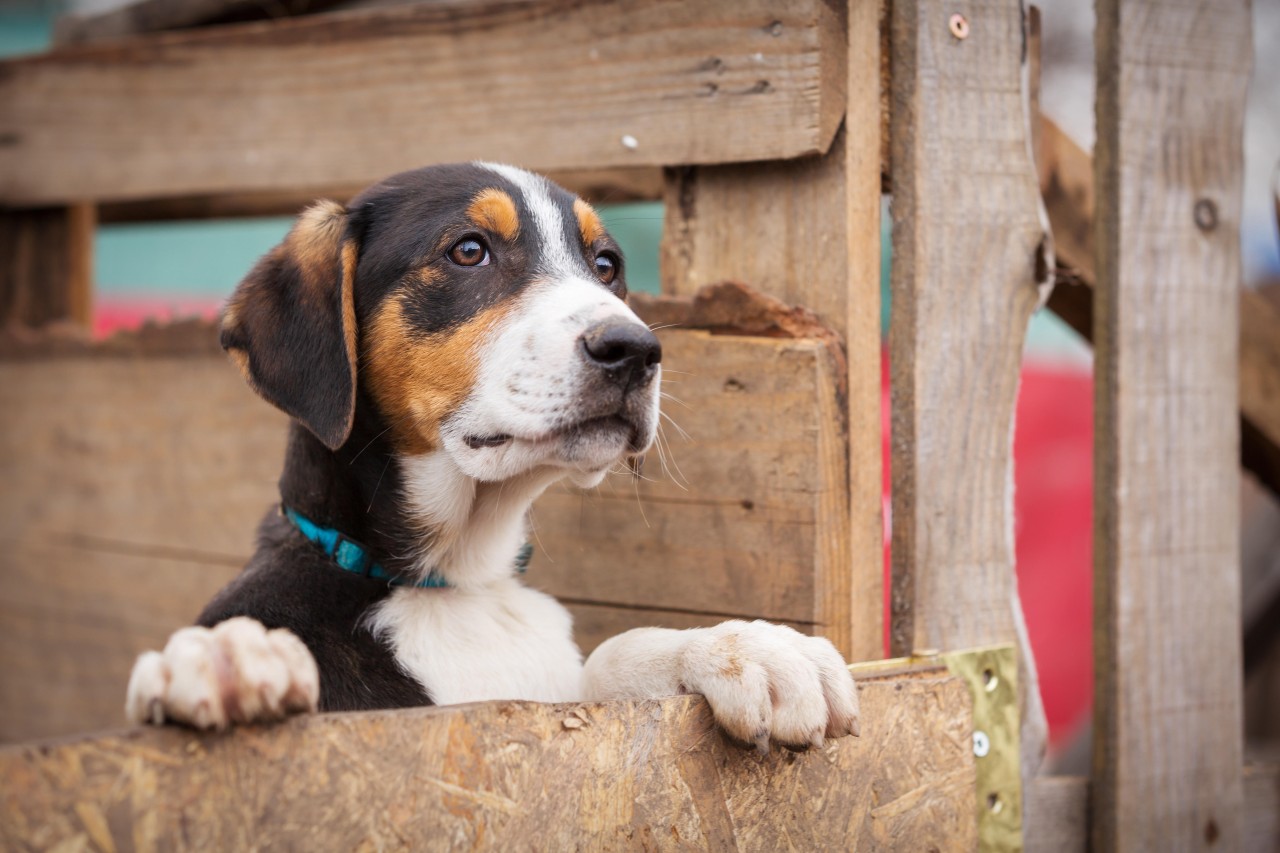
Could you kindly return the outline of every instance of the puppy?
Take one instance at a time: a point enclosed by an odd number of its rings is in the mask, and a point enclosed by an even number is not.
[[[163,651],[142,654],[129,682],[126,711],[133,722],[180,722],[204,729],[274,719],[297,711],[373,709],[500,699],[558,702],[701,693],[728,734],[766,750],[771,741],[802,747],[858,731],[856,686],[831,643],[770,623],[733,621],[702,630],[637,629],[610,639],[584,661],[572,638],[570,614],[553,599],[522,584],[527,511],[537,496],[558,479],[592,487],[617,463],[646,450],[654,440],[659,410],[661,343],[626,305],[625,265],[620,249],[589,205],[541,177],[508,166],[474,163],[432,167],[397,175],[362,192],[348,207],[321,201],[302,214],[286,239],[255,266],[232,296],[222,321],[221,342],[253,390],[293,418],[280,486],[281,504],[261,524],[256,552],[243,571],[207,605],[196,626],[175,632]]]

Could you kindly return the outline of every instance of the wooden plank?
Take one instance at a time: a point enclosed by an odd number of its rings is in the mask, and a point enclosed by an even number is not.
[[[194,324],[169,341],[117,341],[106,349],[63,343],[63,354],[0,360],[0,463],[9,484],[0,496],[0,598],[6,635],[0,643],[0,683],[25,683],[24,694],[0,705],[0,739],[100,728],[118,718],[119,693],[133,657],[187,622],[248,557],[259,518],[276,501],[286,419],[256,398],[213,345],[211,328]],[[587,651],[611,634],[647,623],[679,628],[716,623],[730,617],[776,619],[808,632],[848,623],[847,601],[826,594],[823,526],[846,475],[838,397],[838,366],[827,345],[818,341],[725,336],[685,330],[663,330],[671,393],[689,408],[667,400],[667,409],[694,441],[686,442],[668,426],[670,474],[652,457],[640,482],[622,478],[590,495],[561,490],[545,497],[534,512],[539,552],[527,580],[564,597],[578,619],[578,640]],[[28,652],[45,647],[58,664],[40,668]],[[163,355],[175,344],[186,348],[188,355]],[[83,702],[65,701],[74,690],[85,690]],[[187,585],[174,581],[186,573],[200,576]]]
[[[269,0],[136,0],[121,7],[98,13],[71,13],[60,16],[56,23],[54,41],[58,45],[95,43],[155,32],[228,22],[289,16],[317,12],[339,4],[343,0],[284,0],[280,3]]]
[[[848,425],[847,507],[837,507],[821,537],[829,543],[826,595],[848,601],[847,654],[862,660],[883,655],[883,554],[880,335],[880,146],[883,109],[881,97],[881,3],[853,1],[848,4],[847,112],[844,125],[826,156],[785,163],[694,167],[668,170],[662,256],[663,292],[690,296],[704,285],[723,280],[744,281],[789,304],[804,306],[842,337],[846,355],[842,415]]]
[[[140,545],[181,549],[224,557],[245,557],[250,553],[258,520],[274,501],[286,435],[286,417],[257,399],[221,354],[201,357],[51,359],[25,363],[0,362],[0,465],[9,483],[0,495],[0,538],[23,539],[86,535]]]
[[[1087,849],[1089,784],[1087,777],[1060,777],[1045,776],[1034,779],[1028,788],[1025,800],[1025,853],[1083,853]]]
[[[691,4],[668,0],[621,0],[585,5],[573,0],[449,1],[170,33],[109,45],[72,48],[0,65],[0,203],[35,205],[90,197],[97,201],[354,186],[424,164],[477,159],[503,161],[538,170],[627,167],[787,158],[826,151],[844,114],[845,46],[836,15],[823,0],[738,0]]]
[[[865,722],[861,738],[844,738],[806,755],[777,750],[765,758],[727,741],[715,729],[701,698],[571,705],[496,702],[436,709],[306,716],[267,729],[249,726],[228,735],[201,735],[178,729],[138,730],[68,742],[0,750],[0,844],[9,849],[85,846],[149,849],[357,849],[463,847],[470,849],[682,849],[896,849],[968,851],[977,845],[972,816],[974,775],[968,690],[957,679],[935,676],[863,682],[859,693]]]
[[[893,402],[893,586],[891,600],[891,648],[898,654],[926,648],[954,649],[999,642],[1019,644],[1024,788],[1040,762],[1047,733],[1032,654],[1025,631],[1014,571],[1012,435],[1022,351],[1027,324],[1050,278],[1052,255],[1031,158],[1024,88],[1023,16],[1019,2],[988,3],[969,9],[963,39],[951,33],[952,4],[930,2],[893,4],[893,308],[890,337]]]
[[[85,536],[45,542],[0,538],[0,626],[0,726],[0,741],[7,742],[112,728],[123,724],[124,689],[135,659],[143,650],[161,648],[171,632],[192,622],[205,603],[240,570],[244,560],[171,548],[165,549]]]
[[[1247,853],[1280,853],[1280,763],[1250,764],[1245,766],[1242,780],[1244,813],[1241,850]]]
[[[556,486],[535,504],[533,523],[539,552],[530,581],[550,592],[580,602],[677,610],[717,619],[748,615],[796,623],[829,637],[848,656],[851,599],[830,593],[848,576],[848,566],[831,541],[846,508],[841,502],[848,476],[838,384],[843,367],[826,344],[812,340],[785,340],[669,330],[663,335],[665,376],[666,410],[679,429],[667,423],[662,451],[652,453],[639,480],[628,474],[613,475],[593,494]]]
[[[92,252],[97,213],[92,205],[80,203],[65,207],[25,210],[0,210],[0,325],[14,324],[34,328],[53,322],[67,322],[87,329],[92,313]]]
[[[1095,155],[1096,216],[1094,585],[1095,643],[1094,758],[1092,804],[1094,849],[1240,849],[1242,841],[1238,410],[1238,293],[1240,285],[1241,137],[1252,42],[1249,3],[1239,0],[1174,5],[1144,0],[1103,0],[1097,7],[1098,140]]]
[[[1096,278],[1094,259],[1094,199],[1092,158],[1049,119],[1042,117],[1039,123],[1042,128],[1038,159],[1041,187],[1054,235],[1057,257],[1060,263],[1056,285],[1047,306],[1087,340],[1093,340],[1093,288]],[[1280,313],[1272,303],[1251,289],[1240,289],[1240,336],[1239,359],[1240,382],[1241,464],[1274,493],[1280,497]]]
[[[258,216],[296,215],[319,197],[346,202],[362,190],[363,186],[333,186],[305,191],[287,190],[239,194],[217,194],[113,203],[100,206],[99,215],[103,223]],[[639,167],[602,170],[561,170],[548,173],[548,177],[593,204],[602,204],[661,199],[663,191],[662,169],[655,167]]]

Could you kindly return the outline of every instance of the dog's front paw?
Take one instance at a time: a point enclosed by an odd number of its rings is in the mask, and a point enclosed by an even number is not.
[[[126,717],[134,724],[176,722],[202,729],[224,729],[233,724],[276,720],[295,712],[316,711],[319,692],[319,677],[315,661],[303,642],[286,629],[268,630],[254,619],[236,617],[209,628],[193,627],[178,630],[170,638],[163,652],[145,652],[136,662],[127,688]]]
[[[732,736],[767,752],[771,740],[793,747],[821,746],[824,739],[859,733],[859,712],[855,684],[842,657],[827,639],[806,636],[791,628],[762,621],[730,621],[708,629],[692,631],[680,655],[681,686],[684,691],[703,694],[719,723]]]

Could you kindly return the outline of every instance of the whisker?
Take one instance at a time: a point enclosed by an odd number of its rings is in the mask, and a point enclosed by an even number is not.
[[[666,324],[654,324],[649,326],[650,331],[658,331],[664,329],[682,326],[684,324],[678,323],[668,323]]]
[[[349,466],[353,465],[356,460],[375,442],[389,431],[391,430],[392,426],[387,426],[386,428],[375,436],[359,451],[350,459]]]
[[[388,455],[386,462],[373,491],[369,505],[365,513],[370,513],[375,499],[386,472],[388,470],[392,457]]]

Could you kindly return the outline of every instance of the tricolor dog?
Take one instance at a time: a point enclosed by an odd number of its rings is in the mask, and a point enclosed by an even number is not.
[[[831,643],[765,622],[734,621],[694,630],[637,629],[607,640],[583,663],[566,609],[520,579],[527,510],[543,489],[563,478],[587,488],[654,441],[658,420],[662,346],[626,304],[625,265],[619,248],[591,206],[543,178],[512,167],[475,163],[433,167],[394,176],[362,193],[347,206],[322,201],[303,213],[284,241],[259,262],[235,291],[222,320],[221,341],[254,391],[292,417],[280,501],[260,526],[257,550],[243,572],[209,603],[194,626],[174,633],[164,650],[141,655],[128,685],[127,713],[134,722],[179,722],[205,729],[275,719],[296,711],[370,709],[502,699],[557,702],[702,693],[729,735],[764,749],[772,742],[802,747],[858,731],[854,681]]]

